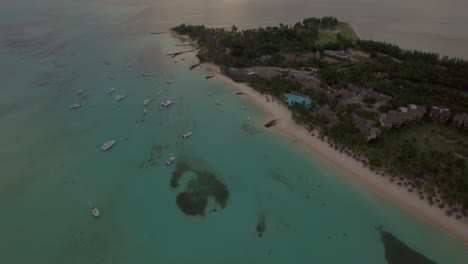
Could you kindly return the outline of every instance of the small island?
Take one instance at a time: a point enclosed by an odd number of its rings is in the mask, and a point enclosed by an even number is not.
[[[359,39],[350,25],[333,17],[307,18],[297,24],[241,30],[234,26],[229,29],[181,24],[171,29],[175,33],[188,36],[198,48],[198,57],[202,63],[212,63],[219,65],[222,73],[237,82],[245,83],[266,97],[269,103],[280,103],[289,108],[296,123],[305,126],[311,136],[317,137],[339,153],[344,153],[370,170],[408,192],[417,195],[429,205],[443,210],[447,216],[467,220],[468,211],[468,62],[458,58],[451,58],[433,53],[402,49],[395,45],[383,42]],[[305,99],[300,101],[288,100],[287,96],[292,95]]]

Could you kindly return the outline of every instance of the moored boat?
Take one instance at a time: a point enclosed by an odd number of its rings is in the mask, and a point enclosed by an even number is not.
[[[245,110],[246,109],[248,108],[245,106],[241,106],[241,108]]]
[[[167,80],[166,82],[167,84],[171,84],[175,81],[170,80]]]
[[[83,93],[83,90],[77,90],[75,93],[75,95],[79,95]]]
[[[172,104],[173,102],[171,100],[167,99],[165,100],[160,104],[165,107],[166,107]]]
[[[94,217],[98,217],[100,216],[100,212],[98,208],[94,207],[95,208],[92,208],[91,212]]]
[[[109,94],[114,92],[115,90],[115,88],[107,88],[106,90],[106,94]]]
[[[123,95],[119,95],[115,97],[115,101],[119,101],[124,99],[126,97]]]
[[[75,104],[77,103],[70,105],[70,108],[73,109],[79,108],[82,106],[79,104]]]
[[[145,106],[149,104],[149,99],[145,99],[143,103]]]
[[[183,140],[184,139],[191,136],[192,134],[192,132],[188,132],[183,135],[182,136]]]
[[[146,115],[147,113],[147,109],[144,109],[143,114]]]
[[[170,165],[172,162],[173,164],[173,162],[175,159],[175,157],[173,156],[171,157],[166,161],[166,165]]]
[[[163,91],[162,90],[158,92],[158,95],[162,95]]]
[[[116,140],[110,140],[112,141],[107,141],[102,144],[101,149],[101,150],[105,151],[111,148],[116,142]]]

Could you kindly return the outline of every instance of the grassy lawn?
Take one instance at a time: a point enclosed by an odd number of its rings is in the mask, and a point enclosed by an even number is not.
[[[336,41],[336,34],[331,32],[324,31],[320,31],[319,34],[319,38],[316,43],[320,45]]]
[[[449,126],[445,126],[438,122],[425,122],[410,128],[403,128],[394,134],[395,138],[394,139],[399,141],[406,139],[415,143],[418,149],[425,151],[435,150],[447,153],[447,152],[452,151],[458,153],[468,152],[468,137],[455,128]]]
[[[354,44],[357,41],[358,37],[354,30],[348,23],[344,22],[339,22],[337,28],[343,36],[353,41]]]
[[[339,22],[337,27],[333,30],[321,30],[319,33],[319,38],[317,42],[319,45],[336,41],[338,32],[343,36],[347,38],[352,40],[354,44],[358,38],[357,34],[355,32],[351,26],[347,23],[343,22]]]

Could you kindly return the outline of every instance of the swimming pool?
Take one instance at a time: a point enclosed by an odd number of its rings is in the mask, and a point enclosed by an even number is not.
[[[307,98],[306,97],[294,94],[287,93],[286,95],[285,93],[286,98],[286,102],[289,104],[296,103],[304,103],[308,106],[310,106],[312,101]]]

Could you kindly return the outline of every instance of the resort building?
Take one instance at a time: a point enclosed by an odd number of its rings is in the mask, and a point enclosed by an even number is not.
[[[380,118],[380,122],[382,127],[388,129],[396,128],[396,129],[400,128],[403,124],[404,123],[404,119],[400,116],[399,112],[395,110],[391,110],[386,113],[388,114],[381,114]]]
[[[380,136],[381,132],[376,126],[375,128],[375,122],[361,117],[353,113],[352,118],[353,116],[353,121],[361,133],[366,139],[368,141],[375,139],[379,136]]]
[[[459,128],[468,129],[468,114],[456,114],[453,118],[453,124],[454,126]]]
[[[440,114],[439,120],[444,123],[446,123],[450,118],[452,114],[452,112],[448,109],[442,109],[441,113]]]
[[[419,122],[426,112],[426,107],[413,104],[411,104],[406,107],[399,107],[398,110],[399,111],[393,110],[388,111],[387,114],[380,114],[380,120],[381,126],[387,129],[395,128],[399,128],[403,125],[409,125],[413,122]]]

